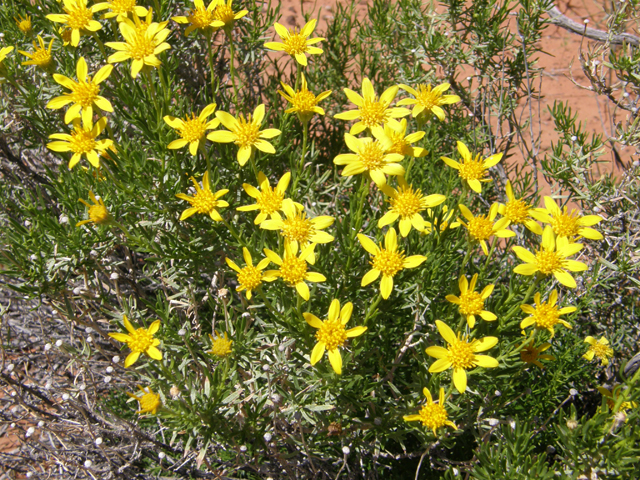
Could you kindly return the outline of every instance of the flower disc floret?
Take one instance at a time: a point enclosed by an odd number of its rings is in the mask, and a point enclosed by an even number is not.
[[[251,254],[247,248],[243,246],[243,255],[246,265],[245,267],[241,268],[229,258],[225,258],[227,265],[235,271],[237,272],[239,285],[236,289],[236,291],[246,290],[246,295],[249,300],[252,298],[252,292],[261,286],[263,281],[269,282],[274,281],[276,277],[263,273],[263,270],[269,265],[270,261],[268,258],[263,259],[255,266],[254,266]]]
[[[515,236],[515,232],[511,231],[506,228],[510,223],[506,218],[502,218],[494,223],[496,217],[500,206],[495,202],[490,208],[489,213],[485,215],[474,216],[468,208],[460,203],[459,208],[463,216],[467,220],[467,224],[459,218],[458,222],[464,226],[467,230],[471,241],[479,243],[485,255],[489,255],[489,250],[487,244],[487,240],[494,235],[500,238],[507,238]]]
[[[281,221],[282,219],[279,213],[283,208],[283,204],[285,193],[290,181],[291,176],[291,172],[286,172],[278,182],[275,188],[271,187],[268,179],[263,172],[259,172],[258,177],[258,182],[260,190],[249,184],[243,184],[243,188],[247,194],[256,200],[256,204],[238,207],[237,210],[242,211],[249,211],[260,210],[254,221],[255,225],[261,225],[266,219]],[[295,207],[300,210],[304,208],[301,204],[294,203]]]
[[[85,155],[90,164],[99,169],[100,163],[99,155],[102,155],[106,149],[112,147],[113,143],[110,139],[97,140],[97,138],[106,126],[107,122],[106,116],[101,118],[94,125],[87,109],[85,110],[81,118],[79,117],[73,120],[73,131],[69,134],[53,134],[48,138],[56,140],[47,144],[48,149],[57,152],[74,152],[69,163],[69,169],[73,168],[80,160],[83,154]]]
[[[581,216],[579,212],[573,209],[569,212],[567,206],[560,208],[552,197],[544,196],[545,209],[536,209],[537,213],[542,216],[540,220],[550,225],[554,232],[558,238],[567,238],[571,241],[574,239],[582,237],[593,240],[599,240],[603,239],[603,235],[598,231],[590,227],[597,224],[602,221],[602,216],[594,215]]]
[[[443,94],[451,87],[449,83],[444,83],[434,88],[429,84],[419,84],[416,89],[404,84],[398,85],[416,98],[409,98],[400,100],[397,105],[409,105],[414,104],[412,112],[412,117],[417,117],[422,115],[431,113],[437,116],[440,121],[445,121],[445,112],[441,107],[442,105],[453,104],[461,101],[460,97],[456,95],[447,95]]]
[[[474,157],[463,142],[457,141],[457,150],[462,158],[462,164],[448,157],[440,157],[448,166],[457,170],[460,177],[474,192],[481,193],[482,188],[480,183],[492,181],[486,177],[488,169],[496,165],[501,159],[503,155],[502,153],[495,154],[483,160],[479,154]]]
[[[475,291],[476,284],[478,278],[478,274],[474,274],[470,283],[463,274],[459,279],[460,297],[449,295],[446,296],[447,301],[458,305],[459,313],[465,317],[470,328],[475,327],[475,316],[478,315],[486,321],[493,321],[497,319],[496,315],[484,309],[484,301],[490,296],[494,289],[495,285],[488,285],[479,293]]]
[[[156,347],[160,344],[159,340],[154,338],[154,334],[160,329],[160,320],[156,320],[150,325],[148,329],[141,328],[135,329],[128,319],[126,315],[123,315],[123,323],[129,334],[117,333],[111,333],[108,335],[118,341],[126,343],[131,350],[131,352],[125,360],[124,367],[127,368],[135,363],[141,354],[144,353],[154,360],[162,360],[162,354]]]
[[[539,330],[545,329],[549,331],[552,337],[555,335],[555,326],[559,324],[571,330],[572,326],[568,322],[560,318],[562,315],[574,312],[578,309],[575,307],[565,307],[558,310],[557,303],[558,295],[555,289],[550,294],[547,302],[542,302],[540,293],[536,293],[534,296],[535,305],[521,305],[521,310],[530,315],[521,322],[521,328],[524,329],[535,324],[535,328]]]
[[[210,334],[209,334],[212,344],[212,348],[208,353],[212,354],[219,357],[225,357],[232,353],[232,345],[233,341],[228,339],[226,331],[222,337],[217,330],[214,337]]]
[[[265,276],[275,278],[280,277],[288,286],[295,287],[299,295],[307,302],[310,297],[310,293],[305,281],[314,282],[322,282],[326,280],[325,276],[316,272],[310,272],[307,265],[308,259],[314,253],[315,243],[313,243],[304,248],[298,257],[298,244],[293,242],[285,242],[285,253],[282,258],[276,253],[271,250],[265,248],[264,251],[267,258],[278,266],[279,270],[269,270],[265,272]]]
[[[282,39],[282,43],[276,42],[268,42],[264,44],[266,48],[277,51],[283,51],[295,59],[297,63],[303,66],[307,66],[308,62],[306,54],[320,55],[324,52],[319,48],[311,46],[325,40],[321,37],[313,38],[309,38],[316,26],[317,20],[312,19],[303,26],[300,30],[294,29],[290,30],[276,22],[274,25],[276,32]]]
[[[439,391],[439,400],[437,404],[433,401],[431,394],[427,388],[423,388],[423,393],[427,399],[427,403],[421,407],[421,409],[419,413],[415,415],[408,415],[403,417],[405,421],[420,421],[423,426],[427,427],[433,431],[434,435],[437,435],[437,429],[448,425],[457,430],[456,424],[448,420],[448,414],[444,406],[445,396],[443,387],[441,387]]]
[[[597,340],[591,336],[587,336],[584,341],[589,345],[589,349],[582,357],[588,360],[592,360],[594,356],[600,360],[603,365],[609,365],[609,358],[613,356],[614,352],[612,348],[609,346],[609,342],[604,336]]]
[[[191,179],[194,185],[196,192],[194,196],[190,196],[185,194],[177,194],[176,197],[189,202],[192,206],[186,209],[181,215],[180,220],[184,220],[192,215],[196,213],[204,214],[208,214],[213,221],[223,221],[217,209],[227,207],[229,203],[219,199],[230,191],[227,189],[222,189],[214,193],[210,190],[209,172],[206,170],[202,180],[202,189],[193,176]]]
[[[373,269],[380,271],[383,275],[393,277],[400,271],[403,269],[405,255],[403,251],[390,251],[383,249],[381,249],[374,257],[370,263]]]

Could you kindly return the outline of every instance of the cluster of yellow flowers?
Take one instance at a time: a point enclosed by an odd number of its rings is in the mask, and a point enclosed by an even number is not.
[[[378,96],[370,79],[362,79],[361,93],[345,88],[345,95],[356,108],[337,114],[333,118],[354,122],[343,136],[349,152],[334,157],[343,177],[362,175],[362,193],[372,181],[389,202],[389,209],[377,222],[378,228],[388,227],[381,245],[362,233],[356,233],[360,244],[371,256],[371,268],[361,280],[362,288],[380,279],[380,298],[389,299],[397,276],[405,269],[418,268],[427,258],[422,255],[406,255],[400,244],[395,225],[396,221],[402,242],[414,229],[421,235],[448,228],[464,227],[469,241],[469,255],[477,245],[489,257],[501,238],[516,237],[515,227],[523,226],[542,238],[535,253],[517,245],[511,249],[523,263],[512,271],[525,276],[537,275],[537,280],[552,275],[564,287],[577,287],[571,272],[587,271],[587,265],[571,258],[584,248],[579,239],[600,240],[603,236],[593,228],[603,218],[560,208],[552,197],[544,196],[544,208],[535,208],[524,199],[516,197],[510,182],[506,182],[506,204],[493,203],[486,213],[473,213],[465,204],[459,204],[460,217],[450,223],[455,212],[450,212],[439,225],[422,217],[447,199],[440,193],[427,194],[410,183],[402,162],[406,156],[412,161],[427,154],[426,149],[412,145],[425,137],[425,131],[407,132],[409,115],[420,125],[433,117],[446,120],[444,106],[460,102],[460,96],[446,94],[451,85],[394,85]],[[280,279],[306,302],[311,294],[308,284],[326,281],[325,275],[311,270],[316,262],[316,245],[334,242],[334,237],[325,230],[335,222],[332,216],[312,217],[303,205],[285,196],[293,174],[287,171],[273,188],[266,174],[257,170],[255,158],[258,153],[273,154],[276,148],[268,141],[281,135],[281,130],[263,127],[267,108],[261,103],[248,115],[219,111],[213,103],[182,118],[166,115],[162,119],[180,136],[166,146],[173,150],[187,147],[192,157],[205,150],[206,141],[236,144],[238,164],[243,167],[249,162],[256,176],[257,186],[244,182],[243,190],[256,202],[236,208],[241,212],[258,211],[253,223],[261,229],[277,231],[283,240],[281,253],[265,247],[256,264],[248,247],[242,247],[244,267],[226,257],[226,264],[237,273],[238,289],[250,300],[255,292],[262,296],[262,284]],[[110,77],[114,64],[131,60],[131,76],[135,78],[161,65],[160,54],[168,49],[169,21],[153,22],[153,10],[136,5],[135,0],[108,0],[89,7],[86,0],[63,0],[64,14],[49,14],[46,18],[63,25],[62,35],[73,48],[78,46],[83,35],[94,34],[103,27],[93,14],[106,10],[102,19],[115,19],[124,41],[103,44],[115,51],[92,76],[84,57],[77,58],[76,79],[53,73],[53,80],[69,91],[48,101],[47,109],[67,109],[63,121],[73,126],[72,132],[52,134],[48,148],[55,152],[73,152],[68,165],[71,170],[84,156],[93,167],[100,168],[100,157],[115,146],[112,138],[98,139],[108,124],[105,114],[115,111],[110,101],[100,95],[100,84]],[[485,302],[492,294],[495,284],[476,292],[479,276],[475,273],[470,280],[464,274],[458,279],[459,295],[446,295],[447,301],[456,305],[463,320],[457,332],[440,319],[435,325],[447,346],[428,346],[426,354],[437,359],[428,370],[433,374],[452,369],[452,384],[461,395],[467,390],[467,372],[477,367],[498,368],[498,360],[482,353],[498,345],[497,336],[474,337],[477,318],[490,322],[499,317],[485,309]],[[311,38],[317,22],[312,19],[299,30],[290,30],[278,23],[273,26],[283,42],[265,42],[265,48],[286,53],[297,63],[298,79],[293,87],[283,84],[279,94],[291,104],[285,113],[295,113],[304,127],[303,162],[311,117],[326,114],[318,104],[333,92],[312,93],[302,70],[309,62],[308,56],[324,53],[317,46],[324,38]],[[325,321],[309,312],[302,313],[307,323],[316,330],[317,342],[310,355],[310,363],[315,366],[327,352],[333,371],[342,374],[341,350],[348,339],[367,332],[367,326],[346,327],[354,309],[352,303],[333,299]],[[202,0],[194,0],[194,7],[184,16],[171,17],[178,25],[187,25],[184,36],[198,30],[210,41],[212,33],[220,28],[229,39],[233,80],[233,25],[249,12],[233,10],[232,0],[214,0],[206,7]],[[441,161],[457,171],[465,189],[480,194],[484,183],[489,182],[488,171],[502,160],[502,152],[483,158],[458,140],[459,161],[445,156]],[[209,170],[202,174],[201,183],[191,177],[196,192],[176,195],[190,205],[180,215],[181,222],[196,214],[203,214],[233,230],[219,211],[230,204],[222,198],[229,190],[212,191]],[[520,305],[527,316],[519,327],[549,331],[553,339],[556,325],[572,326],[560,316],[576,311],[575,307],[558,308],[558,290],[552,290],[543,303],[541,291],[534,294],[534,305]],[[131,367],[142,353],[161,361],[160,341],[153,336],[161,327],[158,319],[147,328],[134,328],[125,314],[122,320],[128,333],[111,333],[115,340],[126,343],[131,351],[123,366]],[[456,428],[444,407],[445,393],[441,386],[436,404],[427,388],[423,389],[427,402],[418,414],[403,417],[408,421],[418,420],[434,431],[447,425]],[[551,343],[535,344],[534,334],[520,346],[521,361],[543,367],[541,360],[554,360],[546,353]],[[106,225],[115,223],[102,199],[89,192],[92,204],[80,199],[88,208],[88,219],[76,223]],[[29,58],[24,64],[51,70],[55,67],[50,48],[39,35],[33,52],[19,52]],[[587,361],[597,357],[606,365],[613,352],[605,338],[587,337]],[[232,340],[216,331],[210,353],[222,358],[232,353]],[[157,413],[161,398],[150,389],[142,390],[140,413]],[[15,19],[21,31],[31,34],[30,17]],[[14,48],[0,49],[0,75],[4,59]],[[400,89],[412,96],[393,104]],[[266,269],[272,263],[278,268]]]

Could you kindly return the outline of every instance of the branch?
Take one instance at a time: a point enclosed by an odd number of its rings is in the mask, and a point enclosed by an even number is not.
[[[554,6],[546,12],[551,18],[550,23],[554,24],[574,33],[585,36],[587,38],[598,41],[621,45],[625,43],[640,47],[640,38],[627,33],[617,34],[612,34],[608,32],[586,27],[586,26],[575,21],[562,14],[558,8]]]

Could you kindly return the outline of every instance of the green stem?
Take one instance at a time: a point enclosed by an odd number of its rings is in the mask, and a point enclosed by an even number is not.
[[[264,293],[261,285],[256,291],[260,297],[263,301],[268,310],[272,313],[277,323],[287,328],[288,328],[287,322],[282,319],[280,313],[273,306]]]
[[[232,235],[242,246],[247,247],[247,243],[243,240],[233,226],[230,224],[222,216],[224,225],[226,226]]]
[[[231,79],[234,90],[234,103],[237,110],[238,104],[238,90],[236,85],[236,81],[235,79],[236,75],[234,63],[235,63],[235,50],[233,42],[233,38],[230,28],[229,30],[225,29],[225,32],[229,40],[230,48],[230,71]]]
[[[255,161],[255,156],[253,151],[250,158],[250,160],[251,166],[257,181],[259,184],[259,174]]]
[[[531,284],[525,295],[521,302],[516,305],[503,317],[500,320],[501,325],[504,325],[514,314],[520,310],[520,306],[526,303],[529,299],[533,293],[540,281],[540,277],[536,277],[535,281]]]
[[[300,177],[304,171],[304,164],[307,150],[309,129],[307,121],[303,125],[303,140],[301,158],[296,170],[292,188],[291,191],[293,193],[297,192],[297,188]]]
[[[379,293],[374,301],[370,306],[366,314],[362,324],[365,327],[369,319],[374,314],[377,309],[377,307],[382,299],[382,297],[380,293]]]
[[[296,77],[295,86],[294,90],[298,91],[300,89],[301,77],[301,71],[302,67],[295,61],[297,67],[296,72]]]
[[[214,99],[217,92],[215,71],[213,62],[212,47],[212,42],[213,30],[205,34],[207,40],[208,56],[208,61],[210,69],[211,77],[212,96]]]
[[[97,32],[94,31],[90,33],[93,37],[98,46],[101,53],[106,61],[108,61],[108,56],[105,49],[103,42],[100,39],[97,33]]]

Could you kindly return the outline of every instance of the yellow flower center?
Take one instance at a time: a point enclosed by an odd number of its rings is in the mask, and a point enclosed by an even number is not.
[[[373,268],[383,273],[384,275],[393,277],[404,268],[404,253],[401,251],[381,249],[375,256],[371,264]]]
[[[556,271],[562,270],[566,261],[555,251],[550,251],[542,249],[536,255],[536,259],[538,270],[543,274],[547,275],[551,274]]]
[[[306,90],[296,91],[292,97],[292,101],[291,102],[296,112],[303,114],[307,114],[314,113],[314,108],[317,104],[316,98],[314,94],[308,90],[304,89]]]
[[[299,30],[290,31],[287,39],[283,39],[284,49],[286,53],[292,56],[299,54],[305,53],[307,49],[307,37],[300,34]]]
[[[527,220],[529,213],[530,207],[528,203],[520,199],[516,199],[506,203],[505,208],[505,212],[504,216],[514,224],[523,224]]]
[[[259,139],[260,132],[257,124],[253,123],[251,115],[248,115],[246,119],[241,115],[239,115],[236,123],[235,132],[238,138],[233,142],[241,147],[252,147]]]
[[[413,190],[412,187],[406,187],[402,186],[398,188],[396,198],[390,198],[389,201],[392,207],[392,210],[399,214],[403,218],[411,218],[416,214],[423,210],[422,200],[423,196],[420,190]]]
[[[475,158],[471,158],[463,161],[460,165],[459,172],[459,177],[465,180],[479,180],[483,178],[486,174],[484,165],[484,161],[479,154]]]
[[[480,215],[470,220],[468,224],[468,231],[471,237],[478,241],[487,240],[493,233],[493,222],[486,215]]]
[[[392,142],[392,146],[389,148],[388,153],[404,154],[404,149],[408,144],[406,141],[403,133],[394,132],[388,135]]]
[[[315,229],[311,221],[307,218],[304,212],[301,213],[297,212],[295,218],[288,218],[283,221],[283,226],[282,235],[291,241],[296,241],[301,244],[306,243],[315,232]]]
[[[215,11],[209,11],[205,8],[197,8],[192,10],[188,16],[189,22],[197,28],[202,29],[209,27],[215,19]]]
[[[368,128],[374,127],[374,126],[386,123],[388,116],[387,107],[384,103],[377,101],[374,96],[374,100],[364,98],[363,104],[360,108],[360,112],[361,122]]]
[[[558,310],[556,305],[551,305],[547,303],[543,303],[536,307],[532,315],[536,324],[536,327],[540,329],[548,329],[554,326],[559,323],[560,317]]]
[[[484,307],[484,301],[482,298],[480,293],[473,291],[469,290],[460,295],[459,312],[463,315],[479,315],[483,311]]]
[[[21,31],[26,34],[30,32],[32,29],[32,24],[30,19],[28,16],[25,18],[20,17],[20,20],[17,21],[17,25],[20,31]]]
[[[225,26],[229,26],[233,23],[235,14],[232,9],[229,5],[223,4],[224,5],[219,5],[215,8],[214,12],[214,18],[223,22]]]
[[[253,290],[257,288],[261,283],[262,279],[262,274],[260,270],[254,266],[246,265],[238,274],[238,281],[242,287],[243,287],[247,290]]]
[[[220,357],[224,357],[230,354],[232,350],[231,349],[232,341],[225,338],[219,336],[219,337],[214,340],[212,346],[210,353]]]
[[[331,351],[339,347],[343,346],[347,338],[346,332],[344,326],[339,318],[333,321],[326,320],[318,330],[316,333],[316,339],[320,342],[325,344],[327,350]]]
[[[423,425],[433,430],[447,425],[448,415],[444,407],[439,404],[431,403],[427,403],[429,404],[423,405],[419,413],[420,419]]]
[[[100,204],[96,204],[98,205],[93,205],[89,207],[89,217],[92,222],[96,224],[101,224],[105,223],[110,219],[110,215],[105,206]]]
[[[35,64],[41,67],[47,67],[51,62],[52,58],[50,54],[46,48],[38,48],[34,51],[32,60]]]
[[[71,134],[72,138],[70,142],[70,145],[73,152],[81,154],[86,153],[93,151],[96,146],[96,142],[93,136],[91,131],[87,131],[78,127],[77,126]]]
[[[521,360],[526,363],[531,363],[535,362],[538,358],[538,350],[533,346],[525,346],[521,352]]]
[[[420,84],[417,89],[418,94],[416,98],[416,103],[422,106],[429,111],[435,106],[439,106],[440,102],[441,94],[432,91],[431,85],[426,85]]]
[[[594,343],[596,344],[590,346],[589,350],[593,351],[596,356],[601,359],[604,359],[613,355],[613,350],[607,345],[603,344],[599,342]]]
[[[280,270],[281,276],[284,281],[291,286],[294,286],[304,280],[307,272],[307,262],[294,256],[284,257]]]
[[[138,353],[143,353],[147,351],[151,347],[153,343],[153,335],[150,334],[147,329],[139,328],[132,333],[129,333],[129,339],[127,342],[127,344],[132,351]]]
[[[160,407],[161,403],[160,399],[160,395],[152,392],[148,392],[138,399],[140,406],[140,413],[148,412],[152,412],[156,410]]]
[[[146,57],[153,54],[155,47],[154,39],[145,34],[148,27],[147,23],[141,23],[137,28],[138,31],[132,42],[133,43],[128,43],[130,56],[135,60],[142,60]]]
[[[560,237],[572,237],[579,234],[579,220],[578,213],[573,209],[570,214],[567,212],[567,208],[565,207],[563,212],[556,216],[552,216],[551,221],[551,225],[555,234]]]
[[[118,14],[132,12],[136,4],[136,0],[109,0],[110,6],[111,11]]]
[[[261,192],[260,196],[257,200],[257,204],[259,208],[261,213],[269,215],[274,213],[281,209],[284,197],[284,193],[279,192],[278,190],[268,186]]]
[[[204,135],[206,131],[206,124],[202,121],[192,112],[192,118],[186,117],[184,120],[184,125],[180,128],[179,133],[182,138],[188,142],[192,142],[200,140]]]
[[[191,202],[192,206],[196,208],[198,213],[208,214],[217,207],[218,202],[211,191],[207,189],[200,189],[194,196]]]
[[[380,169],[385,165],[384,158],[385,154],[381,147],[380,143],[377,141],[365,143],[363,148],[359,155],[360,160],[366,169],[373,171]]]
[[[461,338],[457,338],[453,344],[449,344],[448,351],[449,352],[448,357],[452,364],[454,369],[471,369],[474,365],[475,355],[470,343],[466,341],[466,337]]]
[[[64,8],[68,15],[67,21],[67,25],[72,29],[77,29],[79,30],[85,28],[92,19],[93,17],[93,12],[87,8],[85,2],[78,0],[75,5],[75,6],[68,10]]]
[[[74,102],[81,105],[83,107],[87,107],[92,105],[98,95],[100,89],[98,85],[94,84],[90,79],[88,82],[82,81],[75,83],[71,96]]]
[[[68,28],[59,28],[59,32],[62,38],[64,46],[70,43],[72,35],[72,30]]]

